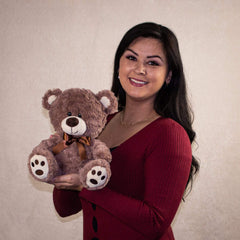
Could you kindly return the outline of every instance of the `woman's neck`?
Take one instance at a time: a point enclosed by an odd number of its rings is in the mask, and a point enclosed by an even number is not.
[[[127,99],[125,108],[124,109],[121,116],[121,123],[127,125],[133,125],[139,123],[146,122],[150,122],[154,120],[159,117],[159,116],[154,109],[153,102],[147,101],[133,101],[129,99]]]

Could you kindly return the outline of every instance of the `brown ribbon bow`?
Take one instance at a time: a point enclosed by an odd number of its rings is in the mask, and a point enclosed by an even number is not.
[[[86,136],[82,136],[77,138],[78,137],[74,137],[65,133],[64,132],[63,138],[64,140],[52,148],[53,155],[54,153],[55,155],[59,153],[65,149],[70,145],[75,142],[76,142],[78,149],[81,160],[87,159],[86,158],[86,152],[84,144],[90,146],[91,142],[91,138]]]

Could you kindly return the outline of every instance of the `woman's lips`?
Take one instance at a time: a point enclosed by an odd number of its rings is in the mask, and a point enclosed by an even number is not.
[[[134,86],[139,87],[141,87],[147,84],[147,82],[145,81],[133,78],[129,78],[130,83]]]

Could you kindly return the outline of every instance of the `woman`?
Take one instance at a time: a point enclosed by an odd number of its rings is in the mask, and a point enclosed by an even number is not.
[[[108,119],[108,123],[99,138],[106,143],[112,152],[113,159],[111,163],[112,175],[111,180],[105,188],[97,191],[89,191],[80,187],[78,176],[73,174],[56,178],[53,196],[56,209],[62,217],[77,213],[83,209],[84,227],[84,239],[107,240],[130,239],[147,240],[156,239],[160,240],[175,239],[170,226],[188,185],[199,168],[198,163],[192,155],[191,148],[195,135],[191,125],[191,113],[188,106],[183,68],[176,37],[168,28],[152,23],[143,23],[134,27],[127,32],[120,43],[115,56],[112,90],[118,98],[120,111]],[[62,189],[69,189],[78,191],[67,191]]]

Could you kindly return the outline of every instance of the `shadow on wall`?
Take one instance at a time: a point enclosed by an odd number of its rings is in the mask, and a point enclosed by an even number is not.
[[[43,182],[38,181],[33,178],[30,174],[28,174],[28,178],[30,183],[31,183],[32,187],[41,192],[47,192],[51,194],[52,194],[54,186],[50,184]],[[72,221],[78,219],[82,216],[82,211],[77,214],[67,217],[61,218],[55,210],[55,214],[59,221],[63,223],[71,222]],[[51,202],[48,204],[52,204],[53,208],[54,208],[53,202]]]
[[[38,181],[33,178],[30,174],[31,173],[28,173],[28,177],[29,181],[33,187],[39,191],[47,192],[52,193],[53,189],[53,185],[51,184],[50,184],[43,182]]]

